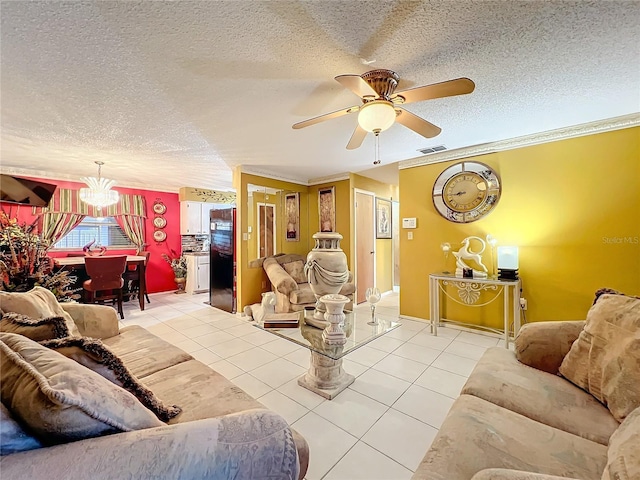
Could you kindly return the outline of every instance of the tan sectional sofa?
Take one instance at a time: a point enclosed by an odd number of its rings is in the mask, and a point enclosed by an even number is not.
[[[224,377],[183,351],[138,326],[131,326],[119,329],[116,311],[109,307],[61,304],[72,317],[82,335],[101,339],[124,363],[129,370],[165,404],[181,406],[182,413],[168,422],[168,426],[116,434],[2,456],[0,460],[1,477],[9,479],[42,479],[46,478],[73,479],[95,479],[200,478],[263,478],[263,473],[256,469],[259,462],[272,462],[268,453],[260,459],[252,448],[256,445],[255,432],[248,431],[253,426],[275,452],[282,457],[293,455],[293,464],[298,464],[300,480],[305,476],[309,458],[308,444],[302,436],[291,430],[283,419],[263,406]],[[237,452],[220,440],[230,434],[246,443],[246,448],[236,447]]]
[[[640,479],[640,459],[640,407],[623,422],[625,433],[618,432],[618,446],[609,445],[613,433],[623,429],[605,406],[588,393],[557,374],[564,358],[583,329],[585,322],[545,322],[524,326],[516,338],[516,352],[497,347],[487,350],[470,376],[414,475],[412,480],[549,480],[563,478],[587,480],[614,479],[623,480]],[[608,474],[608,463],[615,459],[619,462],[619,449],[635,451],[634,464],[626,457],[628,476]]]

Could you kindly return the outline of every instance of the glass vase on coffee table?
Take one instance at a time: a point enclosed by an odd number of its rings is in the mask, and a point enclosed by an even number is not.
[[[375,317],[375,311],[376,305],[381,299],[381,294],[380,290],[376,287],[371,287],[366,290],[365,295],[366,299],[369,304],[371,308],[371,321],[366,323],[369,325],[377,325],[378,323]]]

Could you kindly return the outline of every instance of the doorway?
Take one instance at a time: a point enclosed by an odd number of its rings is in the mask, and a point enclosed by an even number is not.
[[[356,281],[356,303],[361,303],[366,301],[365,294],[367,288],[375,286],[375,240],[374,217],[374,193],[355,189],[355,259]]]
[[[274,255],[276,246],[276,223],[275,204],[265,203],[261,203],[257,203],[258,213],[257,235],[258,251],[259,258],[262,258]]]

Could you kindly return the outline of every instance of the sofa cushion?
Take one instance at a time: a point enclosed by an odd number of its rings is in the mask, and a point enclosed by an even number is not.
[[[561,364],[559,371],[564,377],[590,393],[608,407],[612,414],[618,421],[622,421],[631,411],[640,406],[640,299],[619,295],[603,294],[589,310],[584,328]]]
[[[166,405],[138,380],[115,354],[99,340],[83,337],[68,337],[63,339],[57,339],[41,342],[44,346],[61,354],[92,370],[113,383],[123,388],[135,396],[143,405],[154,413],[161,421],[167,421],[180,413],[181,409],[176,405]]]
[[[98,374],[57,353],[21,335],[0,332],[0,377],[2,385],[1,394],[2,403],[45,444],[57,444],[106,434],[160,426],[164,425],[130,393],[110,382]]]
[[[40,341],[66,337],[70,335],[68,327],[64,318],[60,316],[56,316],[37,319],[21,314],[12,312],[10,313],[5,313],[0,320],[0,332],[19,334],[38,342]]]
[[[517,360],[524,364],[549,373],[556,374],[563,360],[584,327],[585,321],[545,321],[526,324],[519,330],[515,340],[515,352]]]
[[[307,282],[307,278],[304,269],[304,263],[301,259],[293,262],[287,263],[283,263],[282,265],[284,269],[293,279],[298,284]]]
[[[590,480],[599,480],[606,464],[607,448],[602,445],[551,427],[471,395],[461,395],[455,402],[432,444],[412,478],[414,480],[468,480],[476,473],[487,468],[503,468]]]
[[[189,360],[157,372],[144,378],[143,382],[159,396],[168,402],[180,404],[183,410],[182,414],[171,420],[170,424],[186,422],[205,418],[216,417],[248,409],[265,408],[241,389],[221,375],[199,361]]]
[[[23,451],[31,450],[42,446],[38,440],[24,430],[21,426],[12,416],[4,404],[0,403],[0,455],[5,455]]]
[[[620,426],[607,409],[591,395],[577,387],[562,377],[541,371],[518,362],[513,352],[500,347],[495,347],[487,350],[478,363],[462,390],[463,394],[473,395],[555,428],[577,435],[604,445],[608,445],[609,437]]]
[[[182,350],[154,335],[138,325],[133,325],[121,329],[119,335],[107,339],[103,339],[103,343],[109,347],[124,363],[134,376],[142,380],[147,376],[166,368],[192,359],[193,357]]]
[[[640,479],[640,408],[636,408],[622,423],[619,429],[615,432],[611,438],[608,453],[608,463],[603,474],[602,480],[623,480]]]
[[[300,305],[307,304],[313,304],[317,301],[311,289],[309,283],[301,283],[297,285],[297,289],[293,291],[290,295],[290,302],[294,304]]]
[[[37,286],[27,292],[4,292],[0,291],[0,308],[4,313],[13,312],[22,314],[34,319],[39,319],[53,317],[60,317],[64,318],[71,335],[78,336],[79,332],[72,318],[60,305],[52,292],[42,287]]]

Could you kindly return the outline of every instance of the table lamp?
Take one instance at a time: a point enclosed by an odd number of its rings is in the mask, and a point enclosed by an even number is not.
[[[518,280],[518,275],[519,262],[518,255],[518,247],[514,246],[498,246],[497,251],[498,279],[509,280]]]

